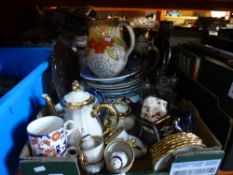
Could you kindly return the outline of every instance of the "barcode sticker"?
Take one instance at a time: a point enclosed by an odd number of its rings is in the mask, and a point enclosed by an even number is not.
[[[215,159],[217,160],[213,160],[197,161],[187,162],[177,163],[173,163],[170,171],[170,175],[215,175],[219,166],[219,165],[221,161],[220,159]]]

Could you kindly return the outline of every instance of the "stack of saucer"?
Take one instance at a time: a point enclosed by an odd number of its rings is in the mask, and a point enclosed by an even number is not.
[[[96,76],[91,72],[89,68],[84,69],[80,72],[80,76],[84,79],[87,87],[93,88],[101,93],[105,101],[110,102],[114,101],[114,99],[119,98],[127,98],[131,100],[133,102],[137,102],[140,100],[140,96],[143,83],[143,78],[141,68],[140,66],[136,65],[132,66],[132,65],[126,67],[121,74],[115,77],[109,78],[100,78]]]
[[[198,136],[192,133],[188,133],[182,132],[183,133],[179,133],[168,136],[163,139],[158,143],[154,144],[150,150],[152,162],[153,162],[153,166],[155,171],[160,170],[164,170],[168,169],[171,163],[171,162],[176,154],[186,152],[202,149],[206,147]]]

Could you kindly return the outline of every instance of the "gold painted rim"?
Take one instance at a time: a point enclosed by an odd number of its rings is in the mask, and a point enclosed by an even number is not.
[[[174,144],[174,143],[187,140],[194,141],[201,141],[201,139],[199,138],[182,137],[178,137],[176,138],[175,138],[168,140],[165,141],[163,140],[160,142],[156,144],[151,147],[151,150],[161,148],[159,147],[163,147],[165,146],[166,148],[166,145]]]
[[[114,140],[109,143],[108,144],[105,149],[104,152],[104,157],[105,159],[105,154],[106,156],[108,150],[112,143],[113,144],[117,142],[119,143],[121,142],[128,145],[130,148],[132,152],[132,160],[127,166],[123,168],[119,171],[111,169],[112,171],[112,173],[123,173],[128,171],[133,165],[135,159],[135,155],[134,148],[126,141],[119,139],[115,139],[117,140]]]
[[[194,145],[192,146],[199,145],[203,145],[205,148],[205,145],[201,142],[186,141],[182,141],[184,142],[177,143],[173,145],[171,145],[167,148],[159,151],[158,149],[156,152],[151,153],[151,155],[153,158],[158,157],[161,155],[166,154],[164,153],[168,152],[172,150],[175,150],[181,146],[190,145]]]
[[[78,109],[82,109],[84,107],[94,103],[95,99],[93,95],[90,94],[90,97],[86,100],[82,102],[77,102],[73,103],[67,102],[65,100],[65,104],[68,109],[73,110]]]
[[[200,140],[191,140],[187,138],[188,139],[176,140],[175,142],[171,142],[167,144],[160,145],[159,147],[155,147],[152,149],[150,149],[151,154],[152,153],[156,153],[160,151],[164,151],[169,149],[169,148],[181,143],[190,143],[188,142],[193,143],[199,143],[203,144],[202,140],[198,139]]]
[[[164,152],[164,153],[159,155],[159,156],[152,158],[152,161],[154,165],[163,157],[169,154],[178,150],[179,149],[180,149],[190,146],[199,146],[203,148],[207,147],[206,146],[202,144],[190,143],[188,144],[182,144],[178,145],[174,148],[167,151],[168,152]]]

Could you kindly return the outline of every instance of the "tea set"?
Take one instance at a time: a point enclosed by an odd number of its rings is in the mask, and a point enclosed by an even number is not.
[[[124,76],[120,76],[127,64],[129,55],[133,51],[135,44],[135,38],[133,30],[128,24],[112,19],[110,20],[94,20],[89,22],[89,35],[85,39],[84,45],[86,46],[84,56],[87,64],[81,71],[85,70],[87,66],[90,71],[95,75],[94,79],[86,79],[86,83],[88,83],[106,90],[115,89],[116,96],[107,100],[106,97],[102,99],[103,92],[96,90],[97,88],[90,87],[75,80],[72,84],[72,90],[64,95],[61,99],[58,104],[54,105],[52,99],[46,94],[42,95],[47,104],[49,111],[48,115],[37,118],[28,124],[27,129],[29,143],[32,151],[32,156],[59,157],[68,157],[77,158],[83,170],[89,173],[98,173],[105,167],[110,173],[125,173],[129,171],[136,159],[146,154],[148,149],[154,144],[160,142],[162,129],[156,126],[171,118],[168,114],[168,102],[164,99],[153,96],[148,96],[142,101],[142,105],[139,116],[135,115],[134,110],[131,105],[132,101],[130,98],[115,97],[123,91],[134,91],[137,87],[137,93],[129,97],[137,98],[134,102],[139,102],[140,98],[139,91],[142,86],[143,79],[138,70],[129,73]],[[121,27],[125,27],[128,30],[130,38],[130,45],[127,50],[121,34]],[[134,133],[131,131],[140,125],[140,133]],[[127,89],[118,89],[120,84]],[[85,82],[86,75],[81,73]],[[177,120],[176,127],[179,128],[179,121]]]

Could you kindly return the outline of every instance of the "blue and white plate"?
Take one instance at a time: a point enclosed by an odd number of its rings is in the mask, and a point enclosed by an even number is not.
[[[109,84],[107,83],[116,83],[121,82],[126,79],[132,77],[136,74],[141,70],[141,67],[139,66],[125,66],[127,67],[123,70],[121,74],[116,77],[108,78],[101,78],[96,76],[88,67],[82,70],[81,69],[80,76],[86,80],[98,82]]]

